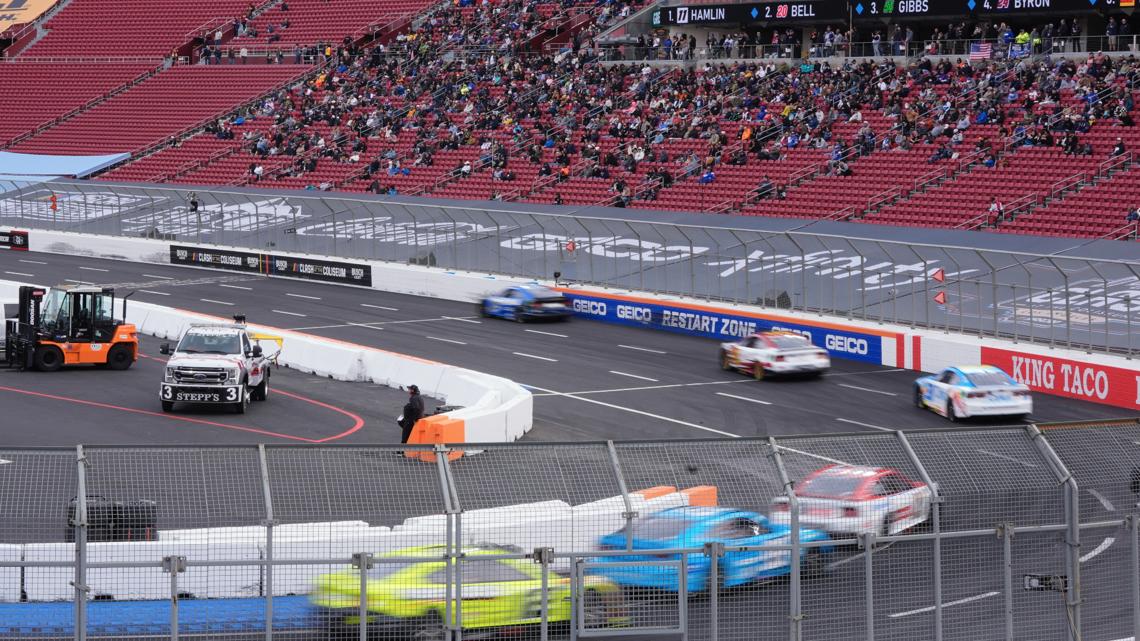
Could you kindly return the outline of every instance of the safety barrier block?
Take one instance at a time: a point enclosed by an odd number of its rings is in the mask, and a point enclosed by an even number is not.
[[[415,444],[461,443],[466,441],[465,434],[464,420],[453,418],[445,414],[439,414],[420,419],[413,428],[408,442]],[[405,457],[427,462],[434,462],[437,455],[431,451],[420,451],[409,450],[405,452]],[[455,460],[463,455],[463,451],[449,451],[448,460]]]

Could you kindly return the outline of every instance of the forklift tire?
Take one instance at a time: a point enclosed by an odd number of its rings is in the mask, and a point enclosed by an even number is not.
[[[108,369],[115,370],[125,370],[130,368],[133,363],[133,355],[131,347],[126,344],[117,344],[110,349],[107,355],[106,365]]]
[[[161,401],[162,409],[163,413],[169,413],[173,411],[174,406],[174,402],[170,401]]]
[[[51,345],[37,347],[33,356],[33,366],[35,370],[46,372],[51,372],[59,370],[64,363],[64,357],[60,348]]]

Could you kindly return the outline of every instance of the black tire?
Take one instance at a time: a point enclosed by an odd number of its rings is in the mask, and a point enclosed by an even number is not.
[[[234,412],[238,414],[245,414],[248,408],[250,400],[250,393],[243,381],[243,383],[239,391],[240,397],[239,401],[232,404]]]
[[[162,411],[165,413],[169,413],[173,411],[174,406],[174,402],[170,401],[161,401]]]
[[[583,598],[582,610],[584,619],[582,628],[590,629],[597,629],[605,627],[605,623],[607,618],[605,597],[596,590],[591,589],[585,592]]]
[[[478,304],[478,312],[481,318],[488,318],[491,316],[487,309],[487,305],[486,301],[483,301]]]
[[[267,372],[260,384],[253,388],[250,395],[252,401],[256,401],[263,402],[268,400],[269,389],[268,380],[268,372]]]
[[[46,345],[37,347],[33,355],[33,369],[45,372],[53,372],[58,370],[64,365],[64,356],[61,350],[57,347],[53,345]]]
[[[762,364],[757,362],[752,365],[752,373],[755,380],[759,381],[763,381],[766,375],[766,373]]]
[[[946,406],[946,416],[949,421],[953,423],[957,423],[960,419],[956,414],[953,405],[952,401],[948,400]]]
[[[722,349],[720,352],[720,359],[721,369],[725,371],[730,371],[735,368],[733,368],[729,354],[727,350]]]
[[[432,614],[416,619],[408,629],[408,639],[418,641],[443,641],[446,637],[446,632],[444,629],[444,620],[437,612]]]
[[[914,402],[916,407],[920,409],[925,409],[925,405],[923,401],[923,394],[921,389],[918,385],[914,385]]]
[[[522,323],[526,322],[525,316],[516,308],[513,312],[512,316],[512,320],[518,323]]]
[[[133,365],[134,359],[134,352],[132,347],[127,344],[115,344],[109,351],[107,355],[106,365],[108,369],[120,371],[128,369]]]

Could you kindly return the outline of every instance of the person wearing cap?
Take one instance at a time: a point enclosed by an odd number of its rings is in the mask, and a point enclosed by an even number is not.
[[[416,423],[424,414],[424,403],[419,391],[418,386],[413,384],[408,386],[409,398],[403,409],[403,413],[399,424],[402,429],[401,443],[407,443],[414,427]]]

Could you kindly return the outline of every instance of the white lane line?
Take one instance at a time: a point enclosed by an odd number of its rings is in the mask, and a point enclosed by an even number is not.
[[[781,445],[777,445],[778,449],[791,452],[819,460],[848,467],[855,467],[852,464],[841,460],[835,459],[812,453],[791,448]]]
[[[375,330],[381,331],[384,329],[381,327],[376,327],[372,325],[361,323],[350,323],[351,326],[361,327]]]
[[[557,359],[534,355],[526,353],[518,352],[513,352],[514,355],[540,360],[551,362],[557,362]]]
[[[218,304],[228,306],[232,306],[235,304],[228,302],[211,299],[202,298],[200,301],[210,303]]]
[[[977,452],[1012,462],[1017,463],[1026,467],[1036,468],[1039,467],[1035,464],[1019,460],[1019,459],[998,453],[993,452],[986,450],[978,449]]]
[[[884,395],[891,396],[898,396],[897,393],[883,391],[870,388],[862,387],[843,383],[839,383],[838,386],[863,391]]]
[[[874,374],[891,373],[893,372],[908,371],[904,368],[891,368],[889,369],[884,369],[853,372],[841,372],[835,373],[829,372],[827,377],[832,378],[842,376],[858,376]]]
[[[848,423],[882,431],[888,432],[892,432],[897,431],[892,429],[884,427],[843,418],[836,418],[836,421]]]
[[[316,296],[306,295],[291,293],[285,293],[286,296],[311,300],[321,300],[321,298]]]
[[[609,373],[613,374],[646,381],[651,382],[659,382],[659,380],[652,378],[628,373],[614,370],[610,370]]]
[[[942,604],[943,608],[959,605],[1000,595],[998,591],[989,592]],[[935,606],[926,607],[898,613],[890,614],[888,618],[897,618],[934,611]]]
[[[667,352],[660,350],[620,344],[617,347],[633,350],[653,353],[660,354],[667,354]]]
[[[1109,548],[1115,541],[1115,537],[1106,537],[1099,546],[1079,558],[1079,562],[1083,563],[1093,558]]]
[[[580,395],[624,392],[657,390],[686,387],[713,385],[738,384],[744,384],[755,383],[750,379],[741,379],[743,380],[701,382],[678,384],[670,384],[650,386],[646,386],[579,391],[567,394]],[[564,393],[554,392],[552,393],[543,393],[535,394],[535,396],[552,396],[561,395]]]
[[[425,338],[433,340],[455,344],[462,345],[466,345],[467,343],[461,341],[450,339],[432,336],[428,335],[430,336],[425,336]]]
[[[16,272],[10,271],[5,271],[4,273],[6,274],[27,277],[34,277],[34,275],[29,273]]]
[[[65,279],[65,282],[69,282],[78,284],[89,285],[93,284],[92,282],[73,279]]]
[[[233,285],[224,284],[220,284],[217,286],[224,288],[240,290],[247,291],[252,291],[252,287],[239,286]]]
[[[1088,489],[1087,491],[1098,500],[1107,511],[1115,511],[1114,505],[1105,497],[1101,493],[1094,489]]]
[[[543,335],[562,338],[568,338],[567,335],[551,332],[529,329],[524,329],[525,332]]]
[[[858,553],[831,563],[827,567],[828,569],[832,569],[861,558],[866,555],[866,550]],[[873,547],[876,554],[894,545],[894,541],[887,544]],[[846,538],[844,537],[836,537],[839,538]]]
[[[141,276],[145,277],[158,279],[163,280],[171,280],[174,278],[165,276],[142,273]]]
[[[360,305],[364,307],[389,311],[399,311],[399,309],[391,307],[370,304],[362,303]]]
[[[18,262],[29,264],[47,265],[48,263],[44,261],[40,261],[27,259],[18,259]]]
[[[755,403],[765,405],[772,405],[772,403],[767,401],[721,392],[716,392],[716,394],[721,396]]]
[[[83,266],[79,266],[77,269],[87,271],[104,272],[108,272],[111,270],[107,269],[90,267]]]
[[[304,314],[286,311],[274,309],[270,310],[273,312],[292,316],[303,317],[307,316]]]
[[[158,291],[139,289],[141,290],[136,290],[140,293],[150,294],[164,296],[169,296],[171,293],[163,292],[158,292]]]
[[[567,393],[562,393],[552,390],[534,386],[529,387],[551,395],[577,400],[602,406],[621,411],[656,419],[734,438],[739,438],[740,435],[692,423],[623,406],[604,402],[594,399]]]
[[[459,317],[441,316],[442,319],[459,321],[474,324],[481,324],[481,321],[472,319],[474,317]]]

